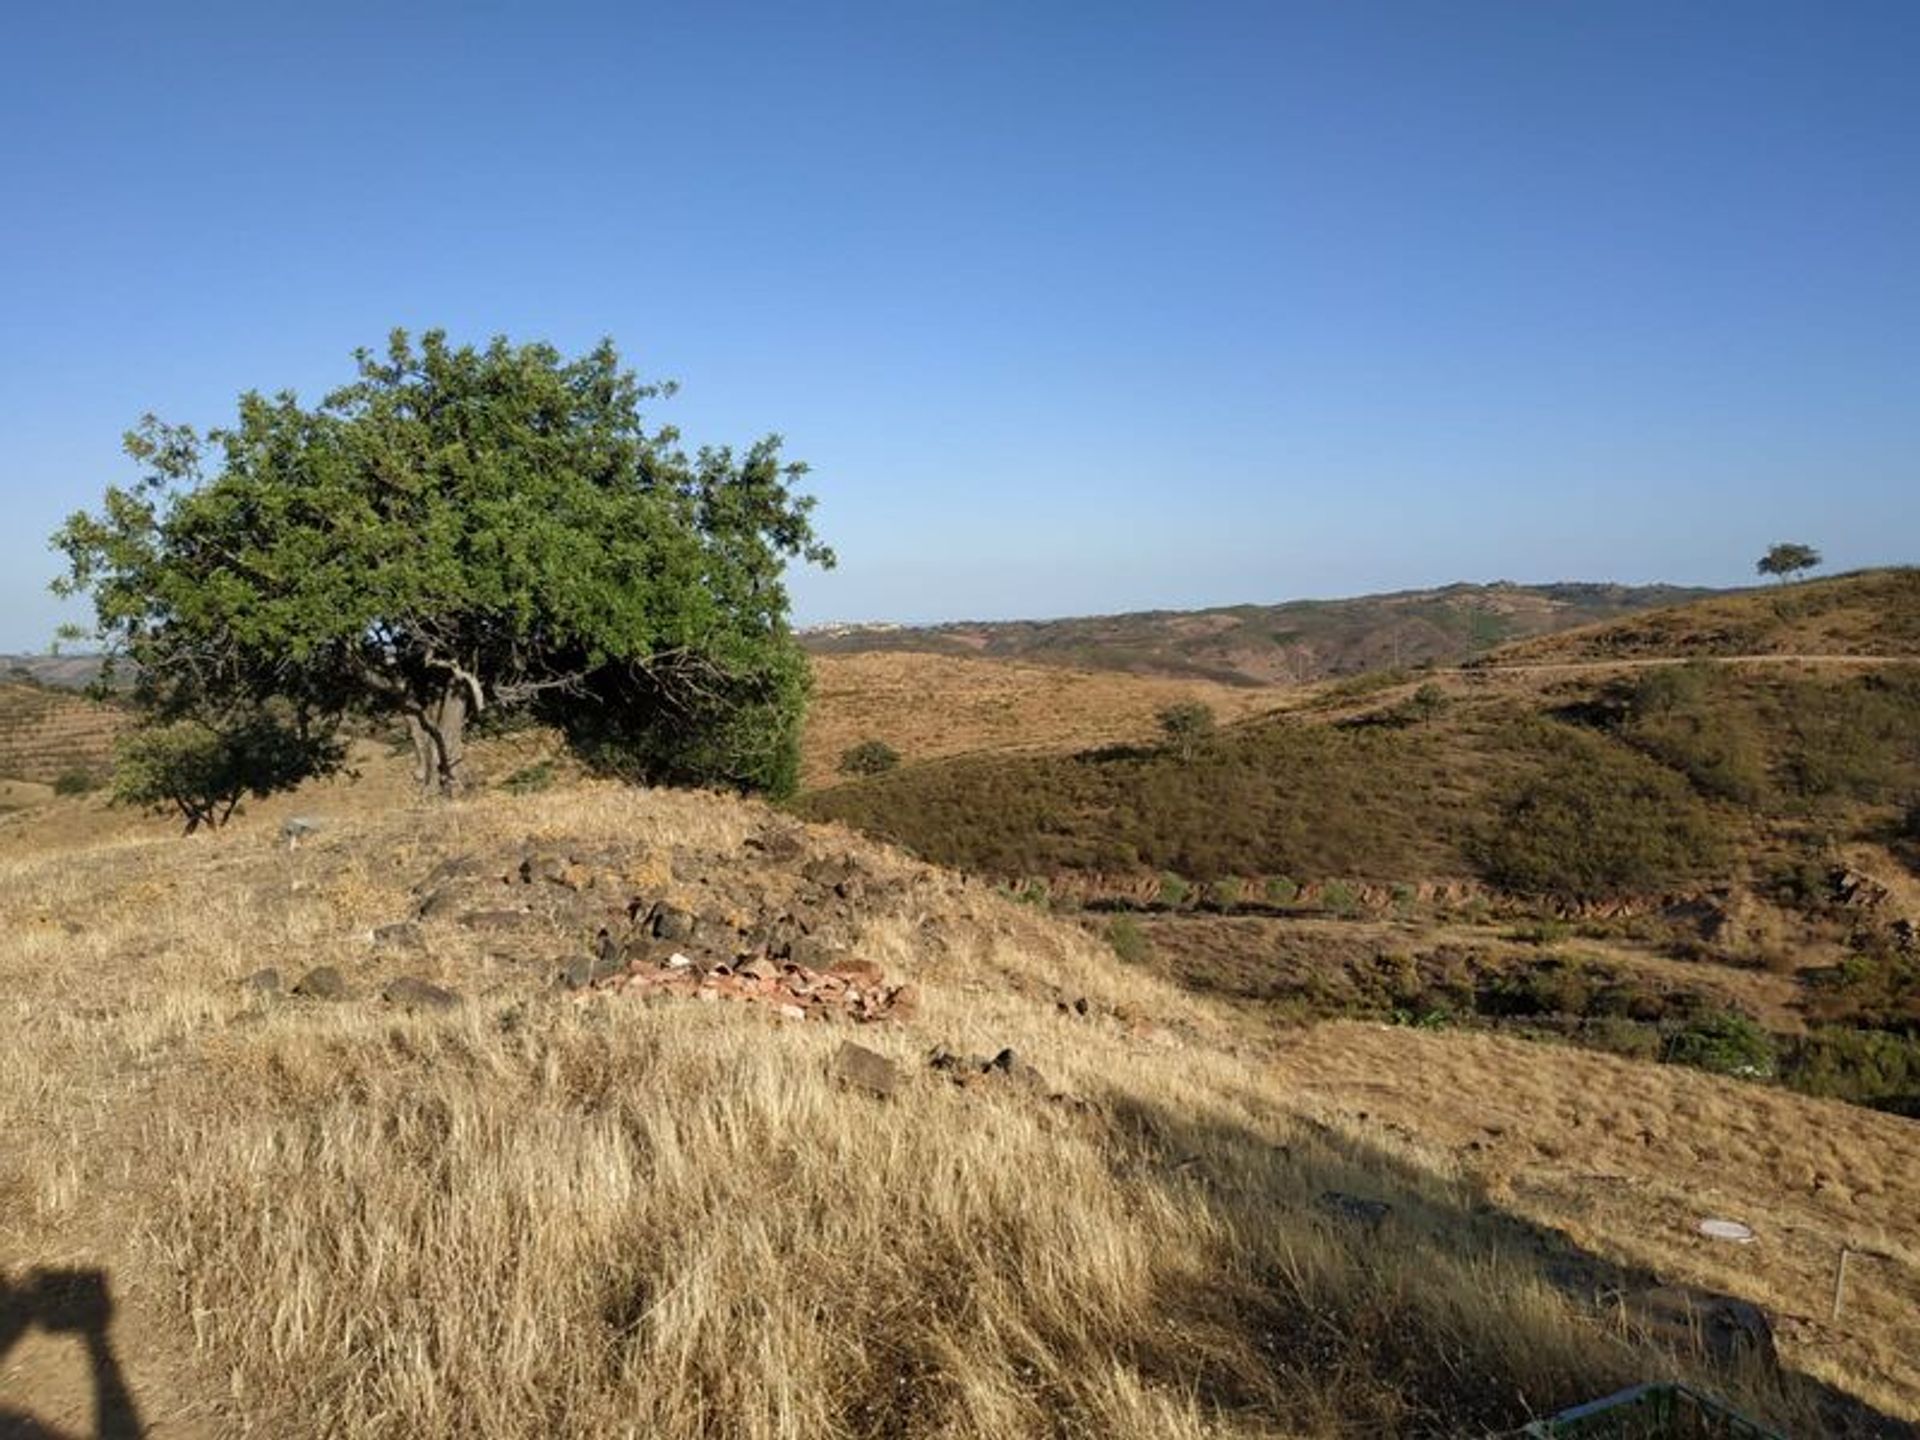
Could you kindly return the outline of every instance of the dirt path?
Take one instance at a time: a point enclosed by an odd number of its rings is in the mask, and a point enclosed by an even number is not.
[[[1602,660],[1505,663],[1491,662],[1479,667],[1455,667],[1434,673],[1462,676],[1480,676],[1496,674],[1577,674],[1669,667],[1702,662],[1719,665],[1765,665],[1806,664],[1838,668],[1853,668],[1920,663],[1920,657],[1895,655],[1889,656],[1842,653],[1766,653],[1723,656],[1702,655],[1684,656],[1627,657]]]

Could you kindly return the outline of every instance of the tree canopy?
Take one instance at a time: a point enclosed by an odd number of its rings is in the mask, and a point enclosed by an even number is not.
[[[1808,545],[1796,543],[1779,543],[1771,546],[1756,564],[1757,573],[1785,580],[1800,572],[1817,567],[1823,562],[1818,550]]]
[[[424,788],[446,794],[462,786],[467,723],[483,710],[538,708],[599,760],[640,776],[780,790],[793,784],[808,671],[788,628],[784,568],[791,558],[832,565],[809,520],[814,501],[793,489],[806,467],[783,460],[780,437],[687,453],[673,427],[647,428],[640,408],[674,389],[636,381],[609,341],[572,360],[545,344],[456,346],[435,330],[414,341],[396,330],[383,353],[356,352],[357,376],[310,408],[291,393],[242,395],[234,424],[204,434],[148,416],[125,442],[143,473],[134,485],[109,489],[100,512],[74,514],[54,538],[71,568],[56,590],[92,595],[100,638],[134,665],[142,702],[164,717],[272,713],[311,731],[357,711],[406,721]]]

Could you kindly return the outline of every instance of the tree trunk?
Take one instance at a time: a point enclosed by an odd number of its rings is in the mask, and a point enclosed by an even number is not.
[[[465,687],[455,682],[422,702],[406,717],[415,752],[415,778],[426,795],[450,798],[464,788],[464,731],[469,709],[469,698]]]

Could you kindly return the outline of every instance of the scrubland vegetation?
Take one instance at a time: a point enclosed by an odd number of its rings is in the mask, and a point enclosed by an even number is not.
[[[1197,742],[1156,740],[1074,754],[969,757],[922,765],[807,796],[801,808],[900,842],[926,858],[993,876],[1061,903],[1256,917],[1235,942],[1288,1015],[1364,1014],[1440,1023],[1494,1024],[1647,1058],[1714,1068],[1895,1110],[1920,1107],[1913,920],[1920,852],[1909,837],[1920,788],[1920,671],[1899,662],[1790,663],[1659,662],[1568,677],[1508,669],[1510,655],[1537,653],[1532,643],[1496,655],[1487,669],[1439,678],[1392,671],[1337,681],[1278,713],[1229,726]],[[1408,917],[1428,937],[1504,915],[1566,916],[1604,944],[1696,964],[1701,985],[1648,990],[1642,977],[1583,961],[1577,936],[1535,960],[1475,958],[1467,976],[1428,966],[1408,985],[1378,984],[1322,954],[1298,969],[1283,957],[1281,933],[1301,914]],[[1897,570],[1710,602],[1566,640],[1598,652],[1647,630],[1695,637],[1744,623],[1741,645],[1821,625],[1832,644],[1901,645],[1920,603],[1911,572]],[[1765,1015],[1746,996],[1714,995],[1708,978],[1731,969],[1776,971],[1786,987]],[[1180,943],[1177,926],[1121,932],[1114,946],[1135,962]],[[1202,987],[1247,994],[1238,980],[1214,987],[1223,952],[1211,943],[1196,969],[1169,958],[1162,968]]]

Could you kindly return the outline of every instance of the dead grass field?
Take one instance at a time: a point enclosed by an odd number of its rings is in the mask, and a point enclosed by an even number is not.
[[[162,1436],[1135,1437],[1489,1433],[1637,1379],[1684,1373],[1800,1435],[1881,1432],[1826,1385],[1907,1421],[1920,1415],[1920,1311],[1913,1303],[1920,1151],[1909,1122],[1714,1079],[1483,1039],[1335,1025],[1274,1036],[1120,963],[1078,931],[834,829],[810,828],[803,854],[848,857],[873,890],[854,948],[925,992],[918,1019],[856,1034],[903,1067],[900,1092],[884,1101],[833,1084],[828,1063],[848,1029],[687,1002],[570,1001],[539,962],[581,936],[483,937],[446,917],[424,920],[417,954],[377,952],[369,930],[411,913],[417,881],[440,859],[565,846],[616,855],[689,904],[769,878],[749,839],[792,822],[754,804],[597,785],[367,813],[378,778],[287,801],[326,825],[296,851],[279,843],[271,806],[224,832],[184,842],[141,828],[0,859],[0,1263],[15,1318],[44,1270],[104,1277],[119,1305],[84,1347],[72,1309],[50,1312],[0,1359],[0,1420],[31,1434],[86,1432],[103,1372],[109,1410]],[[1650,1268],[1780,1305],[1784,1371],[1716,1370],[1621,1332],[1595,1296],[1647,1281]],[[924,1063],[934,1045],[987,1053],[1009,1045],[1046,1075],[1045,1086],[955,1087]],[[1818,1321],[1818,1279],[1841,1239],[1887,1250],[1838,1325]],[[359,998],[333,1004],[261,997],[236,982],[263,965],[299,972],[336,964]],[[395,972],[458,986],[466,1003],[442,1016],[406,1015],[370,997]],[[1729,1254],[1690,1237],[1703,1208],[1756,1222],[1761,1244]],[[1328,1191],[1391,1206],[1376,1230],[1327,1209]]]
[[[890,744],[907,763],[979,752],[1058,752],[1146,741],[1157,737],[1156,711],[1171,703],[1195,699],[1211,705],[1222,724],[1292,703],[1288,691],[1007,661],[905,653],[812,656],[815,688],[804,740],[803,783],[808,789],[836,783],[838,757],[853,745],[875,737]]]

